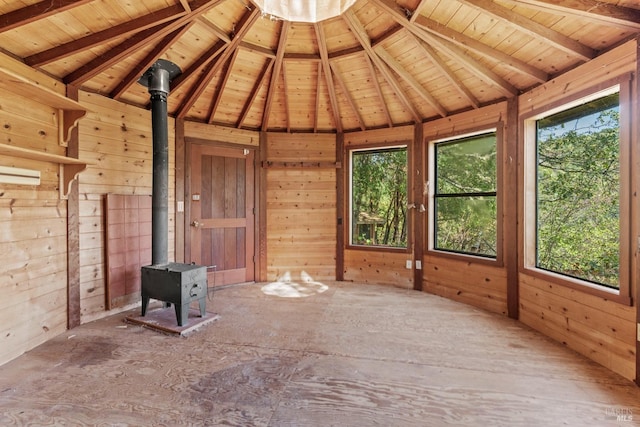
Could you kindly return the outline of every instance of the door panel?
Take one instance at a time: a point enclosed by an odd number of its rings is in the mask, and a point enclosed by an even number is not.
[[[216,266],[209,269],[209,286],[246,282],[254,280],[254,216],[253,212],[254,194],[253,188],[254,176],[253,164],[254,152],[249,150],[213,147],[193,144],[191,152],[191,219],[191,260],[199,265]]]

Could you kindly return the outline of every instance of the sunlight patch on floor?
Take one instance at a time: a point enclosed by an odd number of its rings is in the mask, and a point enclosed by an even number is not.
[[[294,281],[290,272],[287,272],[280,277],[274,282],[268,283],[261,288],[262,292],[268,295],[289,298],[297,298],[306,297],[322,293],[329,289],[328,286],[320,282],[314,281],[310,275],[303,270],[300,275],[300,281]]]

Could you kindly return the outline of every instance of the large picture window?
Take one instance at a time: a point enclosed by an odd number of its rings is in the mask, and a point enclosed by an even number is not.
[[[616,91],[545,117],[537,119],[535,123],[536,143],[536,256],[536,267],[610,288],[619,289],[620,247],[620,110],[619,93]]]
[[[433,208],[434,228],[434,238],[433,247],[438,250],[496,258],[497,254],[497,168],[496,161],[497,155],[496,132],[490,132],[481,134],[437,142],[434,147],[435,163],[435,187]]]
[[[350,182],[351,195],[350,199],[351,209],[351,245],[407,248],[407,191],[408,187],[407,174],[407,146],[360,150],[354,150],[350,152],[351,171]]]

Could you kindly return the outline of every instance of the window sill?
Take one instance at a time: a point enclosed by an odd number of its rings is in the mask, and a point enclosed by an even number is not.
[[[614,302],[623,305],[630,306],[634,305],[632,299],[629,295],[625,295],[625,290],[619,290],[611,289],[592,283],[578,279],[576,279],[552,272],[536,268],[526,267],[521,272],[536,278],[561,286],[600,298],[604,300]]]
[[[470,263],[487,265],[495,267],[504,267],[503,261],[497,258],[492,258],[462,253],[451,252],[434,249],[430,249],[426,251],[427,255],[450,259],[462,262],[466,262]]]

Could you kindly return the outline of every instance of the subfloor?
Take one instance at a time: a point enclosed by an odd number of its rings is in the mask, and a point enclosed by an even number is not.
[[[216,290],[206,309],[220,317],[186,337],[172,336],[123,322],[126,312],[70,330],[0,368],[0,426],[86,426],[422,426],[633,426],[640,421],[640,387],[512,320],[429,294],[389,287],[336,283],[264,288],[259,283]],[[277,296],[292,290],[299,298]]]

